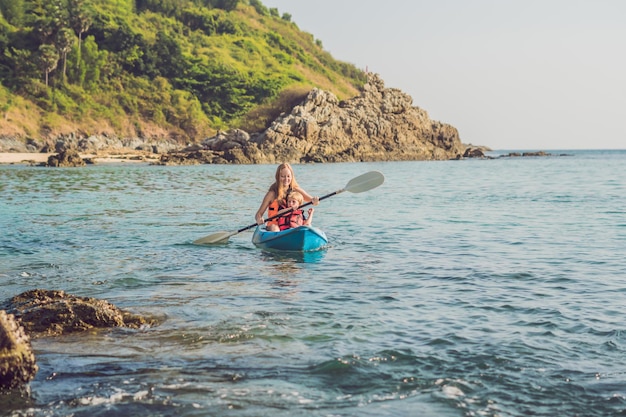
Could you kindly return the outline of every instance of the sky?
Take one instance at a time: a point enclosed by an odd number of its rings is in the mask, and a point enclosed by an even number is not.
[[[334,58],[379,74],[388,88],[396,88],[412,96],[413,105],[428,111],[430,118],[457,127],[462,143],[488,146],[495,150],[626,149],[626,0],[305,0],[261,0],[267,8],[277,8],[281,16],[287,12],[300,29],[313,35]]]

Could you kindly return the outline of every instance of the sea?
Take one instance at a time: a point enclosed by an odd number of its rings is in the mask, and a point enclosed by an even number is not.
[[[253,224],[255,212],[274,177],[275,165],[156,166],[138,163],[100,164],[77,169],[0,165],[0,303],[31,288],[62,290],[70,294],[107,300],[122,309],[157,319],[157,325],[136,329],[107,329],[31,340],[40,371],[24,390],[0,393],[0,416],[426,416],[626,416],[626,150],[556,150],[544,157],[503,157],[508,151],[489,153],[494,159],[294,165],[297,180],[309,194],[321,196],[344,189],[351,179],[373,170],[384,174],[384,184],[363,193],[341,192],[322,201],[315,209],[314,225],[327,233],[329,246],[318,252],[297,254],[266,252],[251,244],[252,228],[235,234],[222,244],[194,245],[192,241],[216,232],[232,232]]]

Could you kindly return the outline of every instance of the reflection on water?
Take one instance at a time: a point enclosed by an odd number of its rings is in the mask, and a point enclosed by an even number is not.
[[[279,252],[264,250],[261,253],[261,259],[264,261],[272,261],[280,263],[279,267],[285,267],[289,268],[290,263],[317,263],[323,260],[326,254],[326,249],[321,250],[306,252],[287,252],[283,251]]]

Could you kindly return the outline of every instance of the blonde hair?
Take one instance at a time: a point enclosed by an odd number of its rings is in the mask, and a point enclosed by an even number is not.
[[[281,201],[286,200],[289,189],[298,189],[299,186],[296,180],[294,171],[289,163],[282,163],[277,167],[275,175],[275,182],[270,188],[270,190],[275,192],[277,201]],[[285,168],[289,170],[291,174],[291,182],[289,188],[285,188],[282,184],[280,180],[280,175],[281,171]]]
[[[293,199],[297,200],[299,205],[302,205],[304,199],[303,195],[299,192],[295,191],[291,191],[287,196],[287,200],[292,199]]]

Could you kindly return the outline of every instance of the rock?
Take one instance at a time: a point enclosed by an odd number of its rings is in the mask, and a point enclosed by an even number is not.
[[[127,138],[120,138],[106,134],[92,135],[87,135],[81,132],[66,134],[37,140],[9,135],[0,135],[0,152],[25,152],[58,153],[71,149],[81,153],[103,154],[136,151],[149,152],[158,154],[178,149],[179,145],[175,139],[167,137]]]
[[[203,148],[216,153],[212,163],[338,162],[450,159],[461,158],[465,149],[460,140],[456,128],[430,119],[425,111],[412,105],[412,98],[399,90],[385,88],[384,83],[377,74],[370,74],[359,96],[341,102],[330,92],[318,89],[311,90],[303,102],[293,108],[289,114],[284,114],[277,118],[267,130],[253,138],[240,129],[223,132],[202,142]]]
[[[522,152],[524,153],[516,152],[509,152],[508,154],[502,155],[501,154],[500,158],[506,158],[527,157],[539,157],[554,156],[553,154],[543,151],[533,151],[531,152]],[[566,154],[562,154],[559,156],[569,156]]]
[[[72,296],[62,291],[36,289],[25,292],[10,299],[6,306],[6,310],[20,320],[25,330],[31,337],[48,336],[53,336],[96,328],[106,328],[119,327],[138,328],[142,326],[155,324],[156,320],[146,318],[123,311],[106,301],[93,298]]]
[[[524,157],[528,157],[545,156],[551,156],[551,154],[544,151],[536,151],[534,152],[525,152],[521,155]]]
[[[300,162],[314,161],[319,162],[453,159],[464,152],[464,148],[454,127],[430,119],[425,111],[412,105],[412,98],[399,90],[385,88],[383,80],[377,74],[370,74],[360,96],[341,102],[330,92],[317,89],[312,90],[303,103],[293,109],[291,113],[278,118],[268,129],[255,140],[262,153],[266,155],[266,162],[275,163],[279,161]]]
[[[72,149],[65,149],[56,154],[49,157],[47,162],[42,165],[52,167],[76,167],[85,166],[86,163],[76,150]]]
[[[34,378],[37,372],[38,368],[36,364],[29,337],[25,333],[23,327],[18,324],[13,315],[8,314],[4,311],[0,309],[0,389],[12,389],[17,388],[27,383]]]
[[[160,161],[152,164],[157,165],[186,165],[209,164],[227,163],[218,153],[208,150],[198,150],[189,152],[181,151],[177,152],[175,151],[160,155]]]
[[[463,155],[464,158],[483,158],[486,156],[485,155],[482,149],[478,147],[467,147]]]
[[[0,152],[16,152],[21,153],[34,152],[30,149],[33,149],[28,147],[29,143],[17,137],[10,135],[0,135]]]

